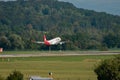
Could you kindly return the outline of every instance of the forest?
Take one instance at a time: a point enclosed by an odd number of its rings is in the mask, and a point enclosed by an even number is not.
[[[48,40],[49,39],[59,36],[61,37],[63,41],[67,41],[68,42],[62,45],[57,45],[50,47],[54,50],[59,50],[60,48],[63,50],[106,50],[114,48],[120,48],[120,16],[108,14],[104,12],[95,12],[95,11],[78,8],[76,8],[73,4],[66,2],[62,2],[55,0],[18,0],[14,1],[10,1],[4,2],[5,1],[0,1],[0,47],[1,47],[5,50],[48,50],[48,46],[35,44],[30,41],[32,40],[43,41],[43,35],[46,34]]]

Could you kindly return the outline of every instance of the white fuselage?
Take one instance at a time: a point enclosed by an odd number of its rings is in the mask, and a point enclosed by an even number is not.
[[[49,46],[50,45],[55,45],[60,43],[61,39],[60,37],[56,37],[56,38],[49,40],[45,40],[44,43]]]

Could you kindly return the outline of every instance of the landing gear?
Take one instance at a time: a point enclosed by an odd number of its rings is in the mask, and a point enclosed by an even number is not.
[[[51,50],[51,46],[47,46],[49,47],[49,53]]]

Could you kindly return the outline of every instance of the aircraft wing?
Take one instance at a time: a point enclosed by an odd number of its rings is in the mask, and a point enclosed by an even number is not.
[[[60,45],[71,42],[69,40],[67,41],[63,41],[59,42]]]
[[[33,43],[42,44],[44,44],[44,42],[38,41],[34,41],[32,40]]]
[[[67,42],[63,41],[59,43],[61,45]]]

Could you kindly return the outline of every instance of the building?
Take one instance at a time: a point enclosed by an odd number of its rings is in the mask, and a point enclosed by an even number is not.
[[[53,78],[45,78],[36,76],[32,76],[28,79],[31,80],[53,80]]]

